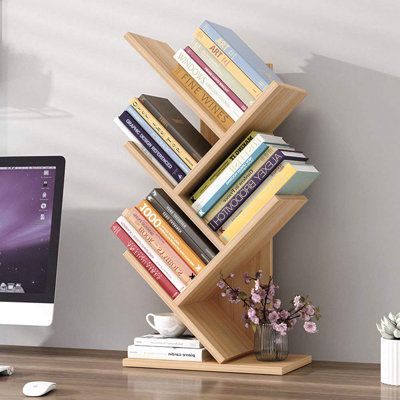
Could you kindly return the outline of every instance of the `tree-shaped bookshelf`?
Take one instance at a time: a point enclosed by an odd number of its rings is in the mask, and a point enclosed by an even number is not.
[[[150,163],[133,142],[128,142],[125,146],[129,152],[151,175],[182,210],[216,247],[220,251],[201,273],[190,283],[186,289],[173,300],[163,291],[129,251],[123,253],[126,259],[167,305],[182,321],[211,354],[214,360],[200,363],[196,362],[136,359],[123,359],[123,365],[129,367],[141,367],[267,374],[282,375],[311,362],[311,355],[289,355],[288,359],[282,362],[265,363],[257,361],[252,353],[253,347],[253,333],[251,329],[245,329],[241,320],[242,310],[240,305],[233,306],[224,302],[215,286],[221,273],[225,275],[233,271],[238,277],[245,271],[254,272],[261,268],[265,274],[272,274],[272,239],[279,231],[308,200],[303,196],[276,196],[260,210],[241,232],[225,245],[218,236],[196,213],[190,205],[189,196],[226,156],[242,137],[252,130],[272,132],[306,96],[306,92],[302,89],[282,83],[272,82],[240,119],[227,130],[222,127],[210,116],[202,105],[180,82],[173,72],[177,65],[173,57],[175,52],[168,44],[132,33],[126,33],[125,38],[150,64],[183,99],[199,117],[201,122],[201,133],[213,146],[188,175],[175,187]]]

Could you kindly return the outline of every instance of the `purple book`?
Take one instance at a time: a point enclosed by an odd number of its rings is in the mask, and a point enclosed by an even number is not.
[[[279,149],[278,148],[258,170],[254,172],[246,183],[229,201],[214,217],[208,224],[216,232],[228,219],[250,196],[268,177],[277,167],[283,160],[302,161],[306,162],[308,158],[302,153]]]
[[[161,167],[165,169],[178,183],[186,176],[181,169],[177,165],[149,135],[144,130],[136,120],[125,110],[119,117],[121,121],[132,133],[154,156],[159,163]]]
[[[198,55],[188,46],[184,50],[201,68],[227,95],[242,111],[246,111],[248,107],[240,99],[220,78],[216,75]]]

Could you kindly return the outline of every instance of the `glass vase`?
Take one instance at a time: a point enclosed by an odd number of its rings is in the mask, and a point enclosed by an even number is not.
[[[283,336],[279,333],[274,330],[271,325],[267,324],[260,324],[262,325],[257,325],[254,337],[254,352],[258,361],[282,361],[286,359],[288,355],[288,336],[286,335]]]

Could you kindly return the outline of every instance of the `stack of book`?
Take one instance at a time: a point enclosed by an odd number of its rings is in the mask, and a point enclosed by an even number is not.
[[[268,86],[273,81],[281,81],[279,77],[230,29],[209,21],[204,21],[195,31],[191,43],[183,49],[179,49],[174,57],[179,64],[173,72],[186,89],[200,102],[207,111],[223,128],[227,129],[242,116],[245,111],[253,104],[255,100]]]
[[[112,226],[112,230],[138,261],[148,272],[165,292],[173,299],[185,289],[191,280],[205,268],[218,251],[198,229],[182,212],[162,189],[154,189],[147,197],[134,207],[125,210]]]
[[[147,95],[142,95],[138,98],[133,98],[128,108],[114,121],[128,137],[143,153],[151,162],[168,180],[175,187],[190,171],[211,147],[207,141],[176,108],[168,99]]]
[[[312,165],[306,164],[307,158],[303,153],[298,152],[280,137],[254,131],[245,138],[223,162],[191,196],[192,206],[199,216],[203,218],[210,227],[219,234],[223,242],[229,242],[261,209],[266,204],[277,194],[293,195],[303,193],[319,174],[316,168]]]
[[[150,334],[139,337],[135,337],[133,345],[128,346],[128,358],[152,359],[190,361],[195,361],[200,362],[205,361],[211,358],[210,354],[206,350],[199,341],[192,336],[183,336],[176,338],[165,338],[158,334]]]

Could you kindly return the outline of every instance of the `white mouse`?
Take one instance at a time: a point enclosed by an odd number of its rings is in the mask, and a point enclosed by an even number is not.
[[[50,382],[40,381],[36,381],[34,382],[30,382],[25,384],[23,388],[23,393],[25,396],[32,397],[39,397],[55,389],[56,387],[56,383]]]

